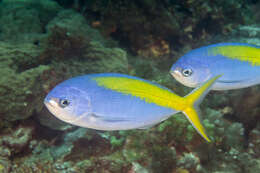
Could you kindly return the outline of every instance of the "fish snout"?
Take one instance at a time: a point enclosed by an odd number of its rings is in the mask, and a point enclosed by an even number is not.
[[[50,97],[46,97],[44,100],[44,104],[47,106],[56,107],[59,105],[59,99],[57,98]]]
[[[174,78],[178,79],[182,78],[182,68],[180,67],[176,67],[175,69],[170,71],[170,73]]]
[[[59,98],[49,97],[48,96],[44,99],[44,103],[48,110],[55,116],[63,121],[67,122],[68,123],[74,123],[72,122],[79,120],[77,119],[76,119],[75,115],[69,110],[67,110],[60,106],[60,100]]]

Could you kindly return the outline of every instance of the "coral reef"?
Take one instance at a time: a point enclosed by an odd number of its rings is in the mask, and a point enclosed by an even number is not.
[[[37,1],[33,0],[19,0],[21,1],[13,0],[2,0],[0,6],[0,28],[1,32],[0,37],[1,40],[16,43],[30,42],[32,43],[37,41],[37,39],[40,39],[43,32],[45,32],[44,29],[45,25],[53,18],[62,7],[58,5],[55,1],[47,0],[48,1],[42,0]]]
[[[27,118],[32,115],[35,109],[39,109],[43,105],[35,104],[42,101],[43,95],[41,87],[42,87],[41,83],[38,79],[41,74],[50,68],[47,66],[37,64],[37,57],[41,50],[33,44],[29,44],[15,45],[2,42],[0,44],[0,49],[1,53],[0,58],[1,63],[0,65],[1,69],[0,74],[1,75],[0,82],[0,96],[1,94],[0,103],[0,118],[2,122],[4,118],[7,121],[13,121]],[[4,125],[3,121],[0,125]]]
[[[171,64],[181,55],[194,47],[213,42],[234,41],[253,43],[259,45],[260,28],[256,25],[250,25],[238,26],[244,22],[254,22],[254,17],[250,18],[249,3],[255,4],[251,1],[234,0],[224,1],[197,1],[191,0],[187,1],[155,0],[128,1],[124,0],[117,1],[111,0],[106,1],[60,0],[1,0],[0,5],[0,145],[0,172],[7,173],[61,172],[72,173],[76,172],[137,173],[169,173],[251,173],[260,172],[259,146],[260,142],[259,105],[259,86],[237,91],[217,92],[210,92],[201,105],[203,123],[213,143],[206,143],[193,128],[183,114],[179,113],[167,120],[149,129],[106,132],[80,128],[61,122],[49,113],[43,105],[43,98],[56,84],[71,77],[88,73],[111,72],[125,73],[145,78],[164,85],[183,96],[191,91],[172,79],[168,73]]]
[[[0,88],[1,100],[0,109],[1,107],[0,115],[1,119],[8,121],[13,121],[27,118],[33,115],[34,111],[41,112],[43,106],[42,101],[45,95],[54,86],[59,82],[69,77],[90,72],[127,72],[128,68],[127,54],[122,49],[105,47],[108,42],[101,37],[98,32],[93,30],[86,24],[85,20],[75,20],[74,17],[79,15],[70,11],[61,11],[64,21],[54,18],[47,27],[49,31],[39,41],[40,45],[36,45],[32,43],[19,44],[15,44],[1,42],[0,46],[1,52],[0,58],[1,60],[1,71]],[[77,31],[78,25],[85,26],[83,31]],[[68,22],[70,27],[65,27]],[[93,34],[93,38],[88,36]],[[59,14],[57,18],[61,18]],[[76,21],[76,23],[71,22]]]
[[[73,8],[87,17],[96,28],[106,35],[110,35],[128,47],[134,52],[140,55],[159,57],[161,54],[167,56],[169,43],[171,44],[172,49],[177,50],[188,42],[196,43],[197,42],[211,37],[211,35],[222,33],[228,33],[239,24],[249,20],[252,15],[250,17],[249,3],[241,0],[237,1],[232,0],[224,1],[226,0],[214,1],[195,0],[183,1],[179,0],[175,1],[163,0],[151,0],[149,1],[145,0],[131,1],[123,0],[117,1],[113,0],[103,1],[93,1],[71,0],[63,1],[57,0],[60,5]]]
[[[12,155],[22,152],[28,144],[32,137],[32,129],[28,127],[20,127],[13,131],[13,132],[8,134],[2,135],[0,142],[1,150],[1,156],[4,156],[9,157]]]
[[[20,155],[28,151],[29,147],[29,142],[31,141],[33,133],[33,129],[30,127],[24,127],[20,126],[14,130],[9,130],[5,132],[5,133],[1,135],[0,146],[0,172],[6,173],[10,171],[12,166],[11,163],[12,162],[8,159],[15,158],[15,156]]]

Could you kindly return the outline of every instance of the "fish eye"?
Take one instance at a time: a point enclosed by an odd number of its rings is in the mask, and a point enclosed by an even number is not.
[[[63,108],[67,107],[70,103],[67,99],[60,99],[59,104],[59,106]]]
[[[183,69],[182,72],[183,76],[188,77],[192,75],[192,70],[190,69]]]

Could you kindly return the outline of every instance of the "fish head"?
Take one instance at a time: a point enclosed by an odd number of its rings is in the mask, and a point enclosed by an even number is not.
[[[66,82],[57,86],[48,93],[44,100],[44,103],[48,110],[54,115],[61,120],[71,124],[77,125],[78,120],[79,122],[83,117],[83,116],[87,114],[91,111],[90,100],[88,96],[85,91],[82,90],[78,87],[67,85]]]
[[[198,86],[206,81],[212,77],[212,75],[210,69],[206,63],[200,60],[195,58],[191,58],[188,56],[183,56],[174,64],[172,66],[170,70],[171,75],[179,82],[186,86],[194,88],[194,87],[198,87]]]

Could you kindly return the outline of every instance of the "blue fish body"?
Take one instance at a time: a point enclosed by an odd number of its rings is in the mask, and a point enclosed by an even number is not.
[[[168,118],[172,115],[178,112],[183,112],[198,132],[208,141],[210,141],[205,132],[198,115],[197,107],[206,95],[215,81],[219,76],[214,77],[206,82],[200,87],[186,97],[181,97],[175,94],[167,88],[143,79],[127,75],[111,73],[104,73],[102,74],[93,74],[76,77],[65,81],[59,84],[49,92],[44,101],[45,104],[49,111],[58,118],[68,123],[79,126],[89,128],[100,130],[123,130],[141,128],[146,128],[155,125]]]
[[[64,89],[69,87],[68,92],[74,96],[70,99],[81,100],[77,102],[82,102],[82,108],[80,105],[75,111],[75,117],[69,114],[67,120],[66,117],[58,117],[61,119],[69,123],[80,126],[90,128],[101,130],[124,130],[138,128],[144,128],[162,121],[172,115],[178,111],[151,103],[147,102],[143,99],[114,91],[98,85],[96,81],[92,78],[101,77],[126,77],[132,79],[136,79],[135,77],[119,74],[94,74],[92,75],[87,75],[73,78],[62,83],[55,88],[55,90],[47,95],[46,99],[47,103],[49,99],[55,96],[58,97],[65,98]],[[77,98],[78,95],[81,98]]]
[[[222,75],[214,84],[212,88],[214,90],[223,90],[236,89],[253,86],[260,83],[260,48],[254,45],[241,43],[220,43],[195,49],[182,56],[176,63],[172,65],[170,72],[175,79],[185,85],[189,87],[196,87],[204,82],[213,76]]]

